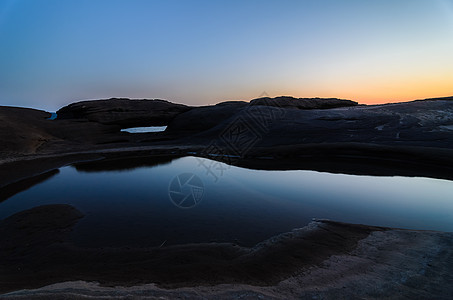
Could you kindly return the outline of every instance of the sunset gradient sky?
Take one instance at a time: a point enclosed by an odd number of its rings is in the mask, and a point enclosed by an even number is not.
[[[453,0],[278,0],[273,1],[253,0],[203,1],[147,0],[0,0],[0,105],[25,106],[53,110],[77,100],[116,97],[145,98],[158,98],[194,105],[211,104],[226,100],[245,100],[259,97],[264,91],[271,96],[290,95],[297,97],[337,97],[355,100],[361,103],[382,103],[453,95]]]

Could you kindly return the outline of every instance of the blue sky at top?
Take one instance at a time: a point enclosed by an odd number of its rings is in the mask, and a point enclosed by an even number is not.
[[[148,98],[161,98],[188,104],[199,105],[234,99],[251,99],[266,91],[270,96],[289,95],[300,97],[337,97],[353,99],[363,103],[374,103],[453,95],[453,0],[366,0],[233,1],[72,0],[0,0],[0,105],[28,106],[53,110],[76,100],[115,97]]]

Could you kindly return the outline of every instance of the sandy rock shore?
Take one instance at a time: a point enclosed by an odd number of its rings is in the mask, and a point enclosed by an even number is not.
[[[83,215],[69,205],[47,205],[16,214],[0,222],[1,254],[3,258],[0,270],[0,299],[79,299],[94,298],[141,299],[409,299],[451,299],[453,295],[453,233],[405,230],[340,223],[324,220],[315,220],[306,227],[273,237],[248,249],[232,244],[201,244],[174,246],[160,248],[116,249],[79,248],[72,246],[69,236],[70,229]]]

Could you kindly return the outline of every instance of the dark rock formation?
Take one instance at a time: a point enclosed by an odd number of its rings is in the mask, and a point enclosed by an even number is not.
[[[53,152],[55,150],[65,152],[78,150],[85,145],[102,144],[120,140],[119,133],[120,127],[116,126],[110,126],[81,119],[69,120],[49,120],[51,114],[46,112],[32,109],[12,107],[0,107],[0,149],[0,159],[27,155],[42,154],[49,150]]]
[[[172,103],[164,100],[136,100],[112,98],[107,100],[101,100],[85,101],[74,103],[60,109],[57,113],[59,119],[85,119],[90,121],[108,125],[117,125],[122,128],[148,126],[158,126],[167,125],[173,118],[179,114],[191,109],[185,105]]]
[[[366,106],[357,106],[326,109],[314,109],[310,110],[296,109],[288,109],[277,107],[257,105],[246,107],[214,127],[206,126],[207,130],[199,134],[200,138],[221,140],[226,148],[246,149],[253,140],[253,146],[260,146],[273,147],[279,145],[312,144],[323,143],[367,143],[400,146],[417,146],[447,148],[453,148],[453,100],[449,98],[442,98],[393,104]],[[243,146],[238,140],[243,140]]]
[[[249,105],[247,102],[239,101],[230,101],[226,102],[223,102],[213,106],[196,107],[175,117],[169,124],[167,130],[171,132],[184,132],[188,131],[195,132],[200,132],[211,128],[231,117],[245,107]]]
[[[266,97],[252,100],[248,103],[243,101],[226,101],[213,106],[196,107],[189,111],[179,115],[169,124],[168,130],[173,132],[178,131],[185,131],[200,132],[212,128],[231,117],[244,108],[248,108],[248,112],[252,111],[252,106],[260,106],[277,107],[283,109],[328,109],[332,108],[356,106],[359,103],[349,100],[330,98],[325,99],[321,98],[304,98],[282,97],[271,98]]]
[[[50,114],[42,111],[32,109],[9,107],[0,107],[0,156],[16,155],[35,153],[38,148],[44,143],[53,137],[43,129],[41,124],[50,116]]]
[[[355,106],[359,104],[355,101],[333,98],[297,98],[286,96],[281,96],[273,98],[266,97],[260,98],[250,101],[250,105],[255,105],[272,106],[284,108],[307,109],[326,109],[342,107]]]
[[[317,99],[313,100],[280,97],[273,99],[267,98],[255,99],[250,103],[238,101],[228,101],[217,105],[192,108],[159,100],[136,100],[118,99],[82,102],[73,104],[61,109],[57,120],[48,120],[49,113],[30,109],[7,107],[0,107],[0,137],[4,142],[0,144],[0,159],[29,155],[101,150],[110,148],[125,149],[133,147],[172,147],[176,145],[181,149],[205,148],[214,142],[228,153],[243,157],[256,152],[249,152],[252,148],[272,149],[278,146],[313,145],[332,143],[383,145],[394,147],[428,147],[453,149],[453,98],[428,99],[402,103],[366,106],[343,100]],[[132,134],[120,132],[121,127],[148,125],[162,125],[164,121],[169,124],[166,132],[156,133]],[[347,106],[327,109],[312,109],[326,107],[321,103],[342,104]]]

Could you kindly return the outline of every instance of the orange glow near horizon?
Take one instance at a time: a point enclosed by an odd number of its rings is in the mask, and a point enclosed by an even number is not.
[[[427,77],[416,75],[410,78],[406,78],[405,80],[384,80],[377,82],[369,88],[365,84],[363,88],[364,89],[350,90],[348,94],[345,90],[345,94],[350,95],[360,103],[367,104],[376,104],[396,102],[401,102],[421,99],[447,97],[453,96],[453,72],[452,73],[438,78],[432,77]]]
[[[448,82],[434,82],[422,84],[423,83],[417,84],[416,79],[410,83],[404,86],[399,86],[388,84],[382,84],[380,87],[376,86],[371,88],[355,89],[340,91],[327,95],[330,97],[354,100],[362,104],[379,104],[390,103],[405,102],[415,100],[434,98],[450,97],[453,96],[453,92],[452,81]]]
[[[453,71],[452,74],[441,74],[445,76],[437,78],[424,77],[415,75],[411,78],[405,78],[403,81],[396,78],[381,79],[377,79],[370,83],[365,79],[359,79],[348,82],[344,81],[340,81],[336,83],[330,83],[327,93],[325,88],[321,87],[313,88],[295,89],[290,92],[278,91],[286,96],[290,94],[295,97],[302,98],[320,97],[321,98],[337,98],[353,100],[363,104],[378,104],[404,102],[408,101],[433,98],[449,97],[453,96]],[[278,93],[271,96],[279,96]]]

